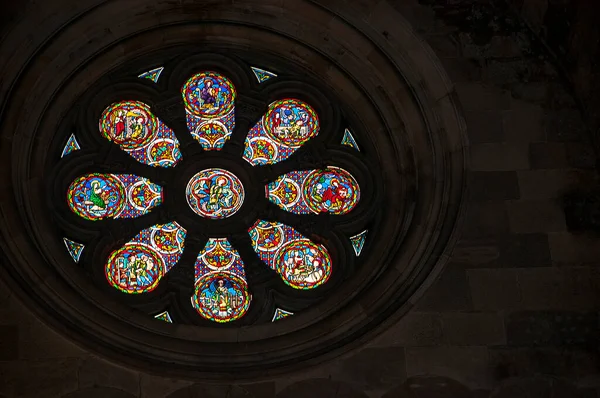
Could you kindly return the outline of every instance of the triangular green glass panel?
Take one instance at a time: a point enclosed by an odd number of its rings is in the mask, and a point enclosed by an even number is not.
[[[276,74],[259,68],[253,67],[251,67],[251,68],[257,79],[259,83],[262,83],[272,78],[277,76]]]
[[[169,323],[173,323],[169,313],[167,312],[169,311],[165,311],[161,313],[156,315],[155,314],[155,318]]]
[[[341,144],[349,146],[359,151],[360,151],[359,147],[349,129],[345,129],[343,138]]]
[[[291,312],[286,311],[279,308],[276,308],[272,321],[273,322],[277,320],[285,318],[294,314]]]
[[[367,230],[365,230],[359,234],[351,237],[350,239],[356,255],[359,256],[361,253],[364,246],[364,244],[366,240]]]
[[[71,134],[62,152],[61,157],[62,158],[70,153],[80,149],[80,146],[74,134]]]
[[[78,263],[80,259],[81,254],[85,246],[83,244],[77,243],[66,238],[62,238],[68,251],[71,256],[76,263]]]
[[[164,69],[164,67],[160,67],[148,71],[143,73],[138,76],[140,78],[146,78],[151,80],[155,83],[157,83],[158,79],[159,79],[160,75]]]

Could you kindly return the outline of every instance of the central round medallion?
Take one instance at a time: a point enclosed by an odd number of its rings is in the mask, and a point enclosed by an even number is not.
[[[227,170],[216,168],[201,170],[191,178],[186,187],[186,196],[188,204],[194,212],[203,217],[211,219],[220,219],[229,217],[238,211],[244,200],[244,188],[239,178]]]

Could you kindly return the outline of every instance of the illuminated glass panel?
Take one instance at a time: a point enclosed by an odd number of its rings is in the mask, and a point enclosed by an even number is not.
[[[80,146],[74,134],[71,134],[62,152],[61,157],[62,158],[71,153],[77,150],[80,150]]]
[[[154,316],[154,318],[170,323],[173,323],[170,315],[167,310],[163,312]]]
[[[134,218],[147,213],[153,208],[162,203],[162,188],[145,178],[129,174],[108,174],[92,173],[80,177],[72,182],[67,192],[67,199],[70,209],[79,216],[89,220],[99,220],[109,218]]]
[[[215,168],[200,171],[191,178],[186,188],[186,198],[191,209],[200,216],[212,219],[216,219],[229,217],[239,210],[244,200],[245,195],[243,186],[239,178],[232,173],[226,170]]]
[[[200,315],[206,319],[221,323],[228,322],[241,318],[247,311],[251,301],[251,296],[249,292],[242,260],[239,254],[225,238],[210,238],[204,248],[199,254],[195,266],[195,292],[192,298],[192,305]]]
[[[368,230],[366,230],[350,238],[353,248],[355,252],[356,256],[359,256],[361,253],[365,243]]]
[[[267,111],[260,121],[251,129],[246,138],[243,158],[254,166],[268,164],[273,164],[285,160],[310,139],[319,133],[319,121],[316,113],[311,106],[304,102],[296,99],[283,99],[271,103]]]
[[[311,289],[323,284],[328,280],[331,274],[331,259],[327,250],[323,245],[317,244],[308,239],[291,227],[280,223],[259,220],[250,228],[249,233],[254,249],[260,258],[272,269],[278,273],[286,284],[297,289]]]
[[[73,241],[66,238],[62,238],[66,246],[69,253],[75,262],[78,263],[80,259],[81,254],[84,248],[84,245]]]
[[[226,77],[216,72],[204,71],[193,76],[185,82],[181,90],[185,106],[187,123],[189,131],[205,150],[220,150],[229,138],[235,125],[234,107],[236,92],[232,82]]]
[[[343,138],[341,143],[344,145],[349,146],[359,151],[361,151],[360,150],[357,143],[349,129],[345,129]]]
[[[157,83],[162,72],[163,72],[164,68],[165,67],[159,67],[154,69],[153,69],[143,73],[138,76],[140,78],[145,78],[151,80],[155,83]]]
[[[173,131],[154,115],[147,104],[137,101],[122,101],[114,103],[105,109],[101,117],[99,128],[104,137],[113,142],[139,162],[156,167],[173,167],[181,158],[179,143]]]
[[[121,248],[111,252],[105,267],[105,276],[111,285],[122,292],[134,294],[148,292],[154,290],[162,278],[179,260],[183,251],[185,238],[187,231],[174,221],[163,225],[156,225],[143,230]]]
[[[335,214],[345,214],[351,211],[359,201],[360,191],[358,184],[352,175],[344,169],[329,166],[327,169],[317,170],[293,171],[279,177],[273,182],[267,185],[266,194],[270,201],[287,211],[297,214],[306,214],[328,212]]]
[[[277,77],[276,73],[271,72],[255,67],[251,67],[251,68],[259,83],[262,83],[272,78]]]
[[[292,312],[290,312],[283,310],[279,308],[276,308],[274,315],[272,319],[272,322],[294,315]]]

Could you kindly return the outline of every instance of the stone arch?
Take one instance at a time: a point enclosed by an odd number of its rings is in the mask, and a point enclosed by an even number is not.
[[[166,398],[255,398],[255,396],[241,387],[233,385],[194,385],[180,389],[168,395]]]
[[[94,387],[76,391],[62,396],[62,398],[135,398],[135,396],[122,390],[114,388],[104,387]]]
[[[322,379],[316,378],[297,382],[285,388],[276,395],[277,398],[301,398],[305,397],[322,398],[338,397],[351,398],[365,398],[368,396],[364,393],[356,390],[348,384],[341,382],[328,379]]]
[[[469,389],[457,381],[446,377],[434,376],[415,376],[408,379],[401,385],[387,392],[382,398],[472,398],[473,396]]]

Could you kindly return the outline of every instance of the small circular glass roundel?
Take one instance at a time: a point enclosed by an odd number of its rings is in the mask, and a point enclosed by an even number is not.
[[[229,217],[238,211],[244,200],[244,188],[239,178],[227,170],[215,168],[203,170],[194,175],[187,184],[186,193],[187,202],[192,210],[200,216],[211,219],[220,219]]]

